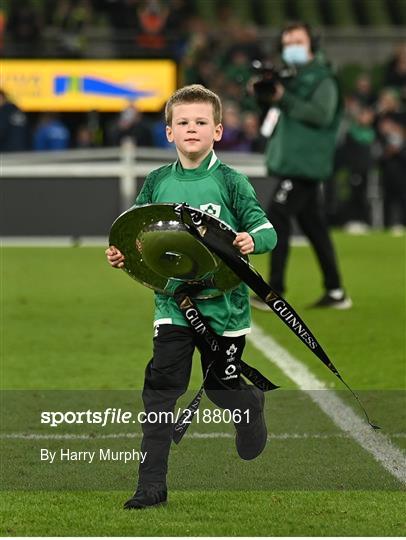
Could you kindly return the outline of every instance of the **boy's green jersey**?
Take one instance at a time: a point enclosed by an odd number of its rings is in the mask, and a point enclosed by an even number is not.
[[[179,160],[155,170],[149,174],[136,201],[136,205],[152,203],[186,203],[193,207],[198,208],[217,217],[239,232],[248,232],[254,240],[256,254],[272,250],[276,243],[276,233],[257,200],[255,192],[247,177],[224,164],[211,152],[197,169],[184,169]],[[196,302],[203,315],[208,319],[214,331],[220,335],[232,337],[247,334],[250,330],[250,310],[247,286],[242,283],[235,289],[215,298],[197,301]],[[172,297],[156,293],[155,298],[155,324],[174,324],[184,326],[189,326]]]

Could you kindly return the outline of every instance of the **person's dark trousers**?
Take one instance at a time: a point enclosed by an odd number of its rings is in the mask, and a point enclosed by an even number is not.
[[[350,191],[349,210],[348,217],[349,221],[356,221],[368,224],[370,223],[369,211],[367,195],[368,179],[369,171],[361,172],[351,172],[349,179]]]
[[[277,244],[271,254],[270,285],[275,291],[281,294],[285,292],[285,280],[286,268],[289,252],[289,242],[291,231],[291,218],[295,217],[302,231],[308,238],[316,254],[323,276],[323,283],[326,290],[331,290],[341,288],[341,282],[334,247],[330,237],[324,212],[320,182],[296,178],[281,178],[273,194],[268,212],[268,216],[276,231],[278,238]]]
[[[405,180],[406,160],[406,150],[402,156],[396,156],[391,159],[387,159],[382,166],[382,181],[384,205],[384,227],[390,227],[399,223],[406,227],[406,184]],[[395,215],[398,210],[398,216]]]
[[[207,344],[203,343],[190,328],[177,325],[165,324],[157,327],[153,343],[153,357],[146,367],[144,387],[142,395],[146,414],[153,412],[161,414],[161,420],[148,421],[142,424],[143,436],[141,451],[146,453],[146,459],[139,467],[138,485],[143,486],[166,486],[166,479],[168,460],[172,437],[173,423],[169,414],[165,421],[161,412],[173,412],[178,399],[187,389],[190,377],[194,349],[198,346],[201,356],[203,374],[214,357]],[[235,366],[241,357],[245,344],[245,336],[232,338],[221,337],[222,348],[226,353],[226,360],[211,369],[205,383],[205,389],[208,396],[219,407],[231,409],[252,410],[259,408],[258,399],[252,391],[253,387],[244,382]]]

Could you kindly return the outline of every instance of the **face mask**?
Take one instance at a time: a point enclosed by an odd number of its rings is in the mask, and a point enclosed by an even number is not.
[[[389,145],[399,149],[403,146],[403,138],[401,134],[399,133],[389,133],[386,138]]]
[[[302,65],[307,63],[309,59],[308,56],[308,52],[306,46],[302,45],[288,45],[283,48],[282,54],[282,58],[287,64]]]

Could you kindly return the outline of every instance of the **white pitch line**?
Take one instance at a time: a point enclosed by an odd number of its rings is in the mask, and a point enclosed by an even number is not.
[[[25,237],[4,237],[0,237],[0,248],[12,247],[14,248],[19,247],[23,248],[27,247],[56,248],[89,247],[99,247],[108,245],[108,238],[100,236],[89,237],[87,236],[74,237],[70,236],[39,236]]]
[[[320,380],[302,363],[256,325],[252,323],[252,333],[247,335],[249,340],[270,362],[274,364],[315,402],[321,409],[335,424],[352,438],[369,453],[391,474],[401,482],[406,484],[406,456],[400,449],[393,445],[387,436],[374,430],[335,394],[331,390],[327,392],[319,391],[327,389],[326,385]]]
[[[117,439],[134,439],[143,437],[140,431],[135,433],[118,433],[94,435],[88,434],[76,434],[72,433],[58,434],[26,433],[6,433],[0,434],[0,440],[94,440]],[[315,439],[349,439],[353,436],[340,432],[338,433],[268,433],[268,440],[292,440]],[[236,434],[223,432],[209,432],[205,433],[195,432],[186,434],[185,438],[196,439],[233,439]],[[406,433],[395,433],[390,435],[394,438],[406,438]]]

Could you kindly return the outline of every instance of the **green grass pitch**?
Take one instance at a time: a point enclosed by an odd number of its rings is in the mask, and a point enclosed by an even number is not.
[[[19,409],[1,417],[2,481],[0,533],[4,536],[402,536],[406,530],[404,487],[351,438],[345,436],[316,405],[295,389],[294,383],[249,343],[244,358],[283,388],[267,396],[268,427],[271,437],[263,454],[251,464],[240,461],[235,451],[231,426],[194,424],[180,445],[173,448],[170,465],[168,506],[138,512],[123,512],[122,505],[136,482],[136,465],[106,464],[102,467],[54,468],[54,476],[47,477],[48,465],[26,459],[38,441],[5,439],[7,432],[32,433],[39,430],[32,417],[36,399],[51,389],[64,390],[70,397],[75,390],[87,404],[91,395],[103,396],[118,390],[136,396],[142,385],[144,368],[151,355],[153,293],[107,265],[102,248],[2,248],[1,253],[1,382],[9,397],[16,390],[26,390],[26,403],[17,392]],[[355,305],[351,311],[318,311],[305,308],[322,293],[320,274],[309,247],[293,247],[289,264],[287,299],[305,319],[347,381],[359,392],[375,420],[398,448],[406,448],[404,411],[406,294],[405,285],[405,240],[377,232],[365,237],[352,237],[337,232],[335,240],[346,287]],[[272,314],[254,313],[255,322],[304,364],[360,414],[335,377]],[[118,446],[138,448],[140,437],[109,441]],[[190,388],[197,389],[201,381],[199,362],[195,359]],[[267,262],[265,255],[252,258],[253,264],[266,276]],[[198,438],[213,432],[225,433],[219,438]],[[60,440],[45,443],[60,447]],[[88,444],[101,445],[97,439]]]

